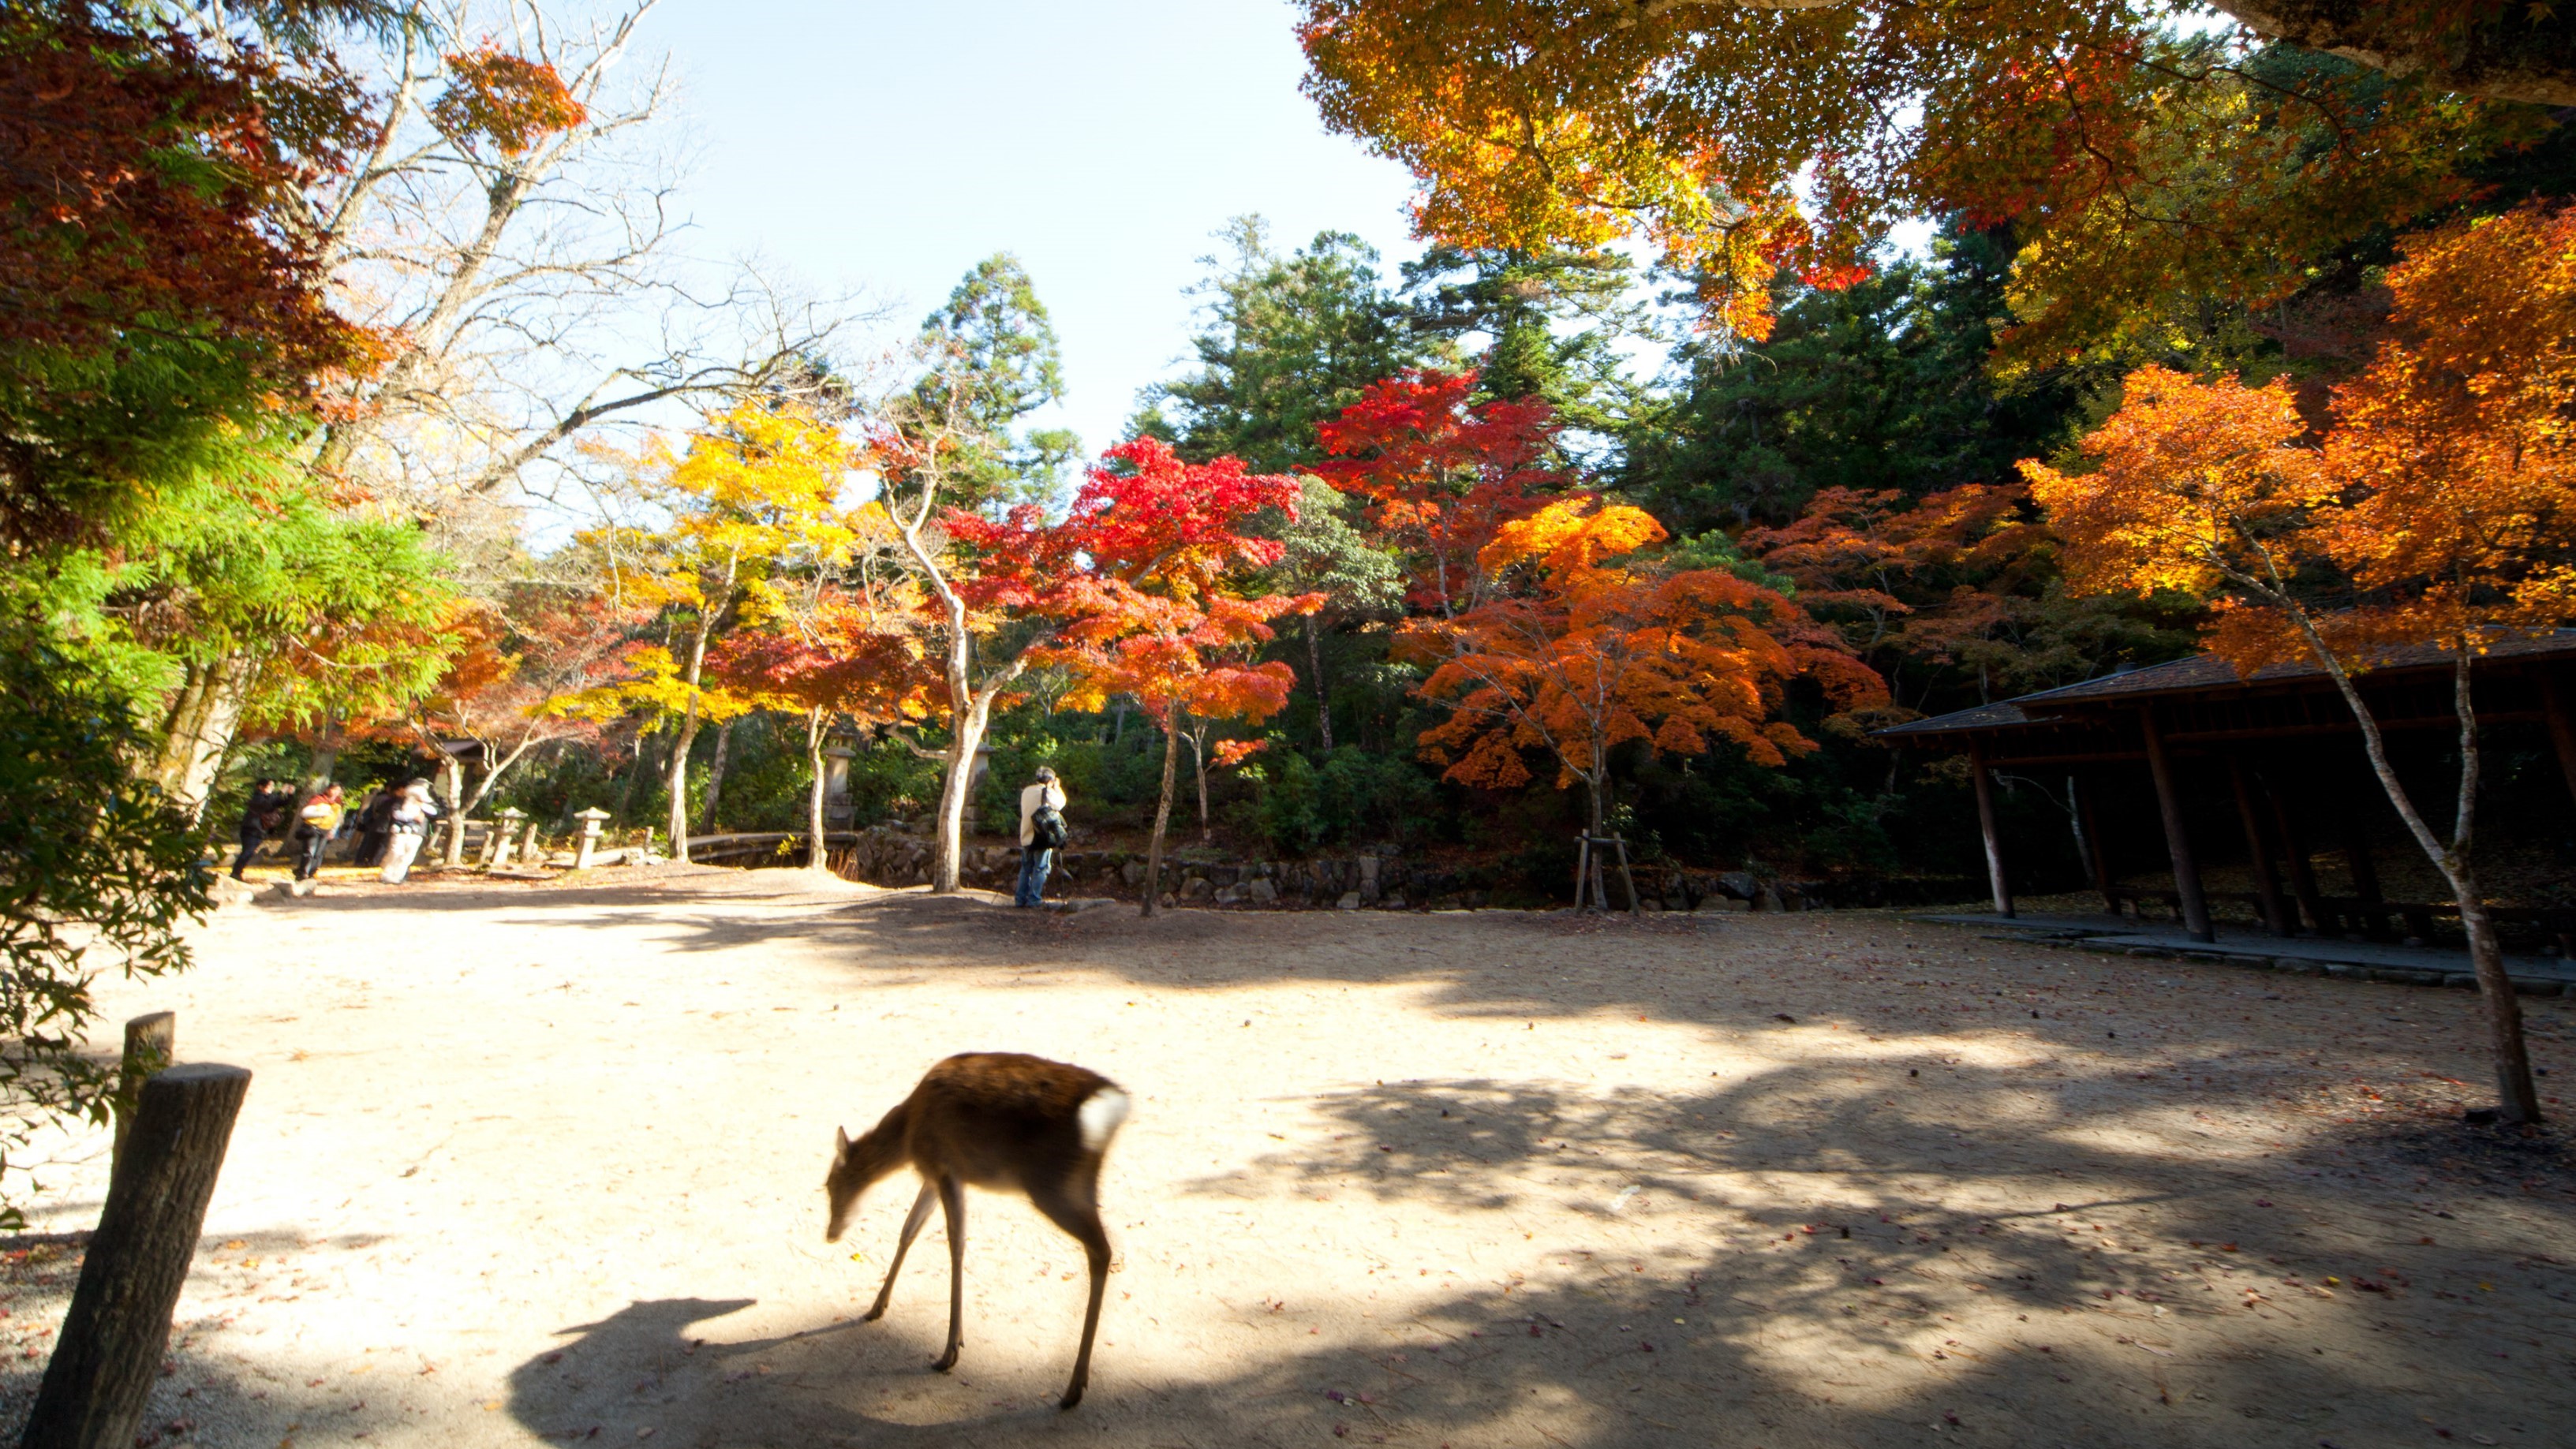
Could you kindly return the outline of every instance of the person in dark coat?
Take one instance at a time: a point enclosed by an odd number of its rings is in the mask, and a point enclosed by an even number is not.
[[[392,832],[394,812],[401,793],[389,782],[381,783],[356,816],[358,843],[352,863],[362,868],[380,865]]]
[[[271,777],[256,781],[237,828],[240,849],[229,873],[234,880],[243,880],[244,870],[268,839],[285,826],[287,813],[294,803],[294,796],[280,787],[280,783]]]

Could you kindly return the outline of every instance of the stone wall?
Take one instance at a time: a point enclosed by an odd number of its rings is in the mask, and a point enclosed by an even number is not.
[[[1251,907],[1327,909],[1471,909],[1493,904],[1497,890],[1507,888],[1486,868],[1415,859],[1381,850],[1349,856],[1272,861],[1210,860],[1193,851],[1188,858],[1167,854],[1165,892],[1177,903]],[[1824,882],[1765,877],[1750,871],[1701,872],[1671,865],[1638,865],[1634,873],[1645,910],[1812,910],[1835,904],[1839,893]],[[931,837],[905,828],[880,826],[860,833],[854,846],[832,849],[830,863],[844,877],[882,886],[920,885],[929,881],[934,848]],[[1147,864],[1142,852],[1076,849],[1058,852],[1049,896],[1107,896],[1134,899],[1141,890]],[[966,843],[960,873],[966,884],[1007,892],[1015,882],[1021,854],[1015,845]],[[1614,903],[1626,899],[1614,869],[1608,881]]]

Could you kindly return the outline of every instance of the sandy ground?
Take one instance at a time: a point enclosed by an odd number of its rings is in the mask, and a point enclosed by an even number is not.
[[[2477,1071],[2468,995],[2066,953],[1870,914],[1658,918],[1640,926],[1513,914],[1031,914],[762,873],[682,872],[539,887],[360,888],[221,915],[187,977],[110,992],[110,1015],[175,1008],[182,1056],[256,1071],[145,1440],[153,1444],[1121,1445],[1703,1446],[2568,1444],[2576,1441],[2576,1178],[2556,1144],[2464,1129],[2455,1115]],[[883,1322],[859,1325],[913,1190],[903,1179],[868,1199],[850,1241],[826,1247],[820,1186],[834,1125],[867,1126],[938,1056],[964,1049],[1023,1049],[1099,1068],[1137,1099],[1103,1183],[1118,1254],[1089,1401],[1057,1413],[1083,1302],[1077,1250],[1018,1200],[971,1198],[964,1361],[952,1376],[926,1371],[945,1324],[946,1253],[934,1219]],[[33,1234],[5,1243],[1,1432],[16,1433],[104,1183],[100,1142],[67,1143]],[[2572,1002],[2532,1002],[2540,1059],[2565,1081]]]

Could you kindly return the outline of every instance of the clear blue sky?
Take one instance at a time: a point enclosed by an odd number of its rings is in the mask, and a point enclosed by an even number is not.
[[[1411,186],[1403,169],[1327,132],[1297,87],[1303,70],[1289,6],[1276,0],[1119,0],[1115,3],[855,4],[812,0],[664,0],[638,50],[667,47],[684,82],[687,135],[702,151],[685,203],[699,227],[693,252],[762,252],[818,287],[864,287],[901,298],[900,329],[908,332],[979,258],[1008,249],[1025,262],[1063,340],[1069,395],[1063,419],[1094,453],[1114,440],[1140,386],[1167,375],[1186,350],[1192,301],[1183,295],[1228,217],[1256,211],[1272,222],[1274,242],[1295,245],[1325,227],[1359,233],[1396,261],[1414,253],[1403,208]]]

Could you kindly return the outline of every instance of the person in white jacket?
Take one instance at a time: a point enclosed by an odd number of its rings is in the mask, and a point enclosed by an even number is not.
[[[1055,850],[1065,842],[1065,825],[1062,814],[1068,798],[1053,768],[1040,766],[1032,782],[1021,791],[1019,839],[1024,855],[1015,890],[1014,905],[1023,908],[1039,906]]]
[[[415,779],[402,788],[390,816],[390,831],[380,881],[390,884],[403,883],[411,866],[425,842],[431,819],[440,812],[432,802],[427,780]]]

